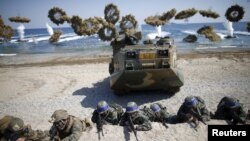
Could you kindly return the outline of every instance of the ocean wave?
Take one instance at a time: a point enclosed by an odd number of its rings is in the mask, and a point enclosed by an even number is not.
[[[38,35],[30,36],[24,36],[27,38],[24,38],[25,41],[29,43],[36,42],[44,41],[48,41],[50,37],[51,36],[45,35],[47,36],[42,35],[44,36],[41,36],[42,34]],[[74,33],[67,33],[69,34],[65,34],[60,37],[63,43],[63,41],[66,41],[74,40],[79,39],[75,36],[78,36]],[[18,38],[15,38],[10,41],[12,43],[18,43]],[[70,39],[67,39],[68,38]]]
[[[199,50],[206,49],[220,49],[224,48],[222,49],[231,48],[239,48],[236,46],[227,45],[223,46],[206,46],[196,47],[195,49]]]
[[[243,35],[250,36],[250,33],[249,32],[241,31],[235,31],[234,34]]]
[[[0,54],[1,57],[6,56],[14,56],[18,54]]]
[[[156,38],[158,36],[158,37],[163,37],[167,36],[171,34],[170,32],[161,32],[161,36],[159,36],[159,34],[157,33],[150,33],[146,35],[146,39],[151,39],[151,40]]]
[[[185,30],[180,32],[193,35],[197,35],[197,32],[193,30]]]
[[[225,39],[225,38],[227,35],[220,33],[216,32],[216,33],[221,39]]]
[[[234,31],[233,34],[239,35],[250,36],[250,33],[246,31]],[[216,32],[226,34],[228,35],[230,33],[226,30],[216,30]]]
[[[59,40],[58,42],[63,42],[68,41],[77,40],[82,38],[86,38],[86,36],[74,36],[65,38]]]

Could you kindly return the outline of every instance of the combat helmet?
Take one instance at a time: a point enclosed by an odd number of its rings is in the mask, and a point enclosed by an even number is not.
[[[186,97],[184,101],[184,105],[188,107],[193,107],[197,105],[198,103],[198,101],[196,97],[192,96],[187,96],[189,97]]]
[[[136,103],[134,102],[129,102],[127,105],[126,109],[126,113],[133,113],[139,110],[139,109]]]
[[[105,112],[109,109],[109,106],[106,101],[100,101],[97,106],[97,112],[101,114]]]
[[[61,120],[67,119],[69,116],[66,110],[60,109],[61,110],[57,110],[52,114],[51,118],[52,118],[50,122],[59,122]]]
[[[157,104],[151,104],[150,109],[154,112],[159,112],[161,109],[159,105]]]
[[[8,128],[10,131],[15,132],[20,131],[25,128],[25,126],[23,120],[19,118],[13,117],[12,118],[12,119],[10,123],[9,124]]]
[[[229,97],[225,97],[224,100],[224,106],[228,108],[236,108],[240,106],[240,104],[238,100],[234,98]]]

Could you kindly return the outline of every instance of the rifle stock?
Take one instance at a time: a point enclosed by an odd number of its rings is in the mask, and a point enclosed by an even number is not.
[[[198,125],[195,123],[195,120],[191,120],[193,121],[189,121],[188,124],[197,132],[198,131],[197,128]],[[193,123],[195,124],[192,124]]]
[[[194,112],[192,108],[190,111],[190,113],[191,115],[200,121],[205,125],[207,125],[203,119],[202,116]]]
[[[162,123],[165,128],[169,128],[169,127],[166,123],[163,117],[162,122]]]
[[[241,119],[235,112],[231,112],[231,114],[233,118],[233,120],[237,120],[235,121],[239,122],[243,124],[246,124],[246,122]]]
[[[102,136],[104,136],[103,129],[103,124],[102,119],[100,114],[98,114],[97,126],[98,138],[100,141],[101,137],[100,132],[102,132]]]
[[[29,133],[31,131],[27,128],[29,127],[23,129],[19,131],[17,131],[15,132],[10,135],[10,141],[16,141],[16,140],[24,135]]]
[[[128,121],[129,125],[133,132],[135,136],[137,141],[138,141],[137,134],[137,132],[135,128],[130,115],[128,115]]]

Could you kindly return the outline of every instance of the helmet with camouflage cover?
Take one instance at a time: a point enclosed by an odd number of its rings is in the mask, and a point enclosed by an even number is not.
[[[139,110],[139,109],[136,103],[134,102],[129,102],[127,105],[126,109],[126,113],[133,113]]]
[[[151,104],[150,109],[154,112],[159,112],[161,109],[159,105],[155,103],[153,104]]]
[[[223,98],[224,102],[224,106],[228,108],[236,108],[240,106],[240,104],[238,100],[234,98],[230,97],[225,97]]]
[[[59,122],[61,120],[67,119],[69,116],[66,110],[60,109],[61,110],[57,110],[52,114],[51,118],[52,118],[51,122]]]
[[[12,119],[8,126],[8,130],[13,131],[11,132],[16,132],[21,130],[25,128],[25,127],[24,123],[22,119],[16,117],[12,117]]]
[[[106,101],[100,101],[97,106],[97,112],[101,114],[105,112],[109,109],[109,106]]]
[[[192,96],[187,96],[189,97],[186,97],[184,101],[184,105],[188,107],[195,107],[198,103],[198,101],[196,97]]]

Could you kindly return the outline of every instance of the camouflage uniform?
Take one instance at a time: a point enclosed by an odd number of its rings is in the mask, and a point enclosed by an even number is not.
[[[238,102],[240,101],[239,100],[235,98],[228,97],[223,97],[217,107],[217,109],[213,118],[216,119],[218,119],[231,120],[229,121],[233,120],[233,122],[231,123],[235,124],[240,123],[238,122],[245,124],[247,116],[246,112],[244,111],[243,104]]]
[[[156,104],[152,104],[149,109],[148,107],[147,109],[146,105],[143,109],[141,109],[148,118],[150,121],[157,122],[169,122],[170,118],[170,114],[167,112],[167,108],[162,106],[161,104],[157,103]]]
[[[87,130],[88,128],[92,128],[92,124],[90,120],[86,119],[83,121],[78,118],[68,114],[66,110],[57,110],[53,113],[52,118],[53,124],[49,132],[50,134],[51,140],[55,140],[55,141],[59,140],[64,141],[78,141],[83,131]]]
[[[134,102],[129,102],[127,108],[126,107],[126,112],[123,116],[120,123],[121,126],[125,126],[129,125],[129,117],[130,117],[133,124],[138,125],[134,128],[138,131],[147,131],[152,129],[151,123],[150,122],[148,118],[144,115],[142,111],[139,111],[138,107],[137,106]]]
[[[183,103],[178,111],[177,116],[177,121],[180,122],[187,122],[194,118],[193,114],[191,114],[191,111],[195,114],[201,117],[203,121],[209,121],[210,119],[210,113],[207,109],[204,100],[197,96],[190,96],[185,98],[185,102]]]
[[[98,120],[102,121],[102,124],[108,124],[117,125],[119,122],[124,112],[123,111],[122,106],[121,106],[117,104],[112,104],[109,106],[105,101],[101,101],[100,103],[99,101],[97,108],[93,113],[93,115],[91,119],[93,122],[99,124]],[[100,117],[101,119],[98,118]],[[97,126],[99,126],[98,124]],[[102,104],[104,105],[101,105]],[[103,108],[105,109],[102,109]]]
[[[25,126],[23,120],[17,117],[11,116],[6,116],[1,119],[0,120],[0,141],[5,141],[21,139],[28,141],[36,141],[45,140],[45,139],[48,135],[49,134],[40,130],[36,130],[36,131],[31,129],[30,125]]]

